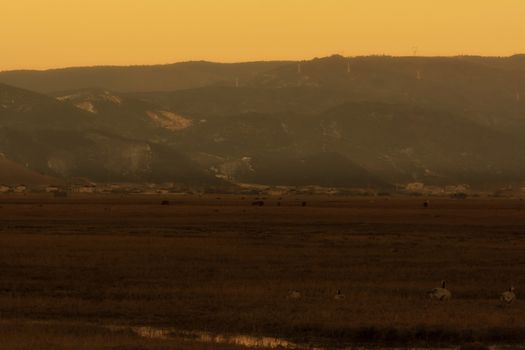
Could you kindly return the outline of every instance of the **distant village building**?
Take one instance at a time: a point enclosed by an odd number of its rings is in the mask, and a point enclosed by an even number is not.
[[[458,199],[467,199],[468,196],[469,195],[463,192],[457,192],[452,194],[451,193],[451,198]]]
[[[96,187],[95,185],[81,185],[83,186],[76,187],[75,190],[76,192],[81,193],[95,193],[97,188]]]
[[[6,193],[10,191],[11,191],[11,187],[7,185],[2,185],[4,184],[0,185],[0,193]]]
[[[407,191],[416,192],[418,192],[423,190],[425,186],[424,183],[416,182],[412,183],[410,183],[405,186],[407,187],[405,187]]]
[[[45,188],[45,192],[48,193],[58,192],[60,189],[56,186],[48,186]]]
[[[23,185],[18,185],[14,187],[13,191],[16,193],[25,193],[27,190],[27,186],[22,184]]]
[[[73,182],[69,187],[70,192],[75,193],[93,193],[97,191],[97,188],[96,184],[92,182],[87,179],[80,178],[76,180],[78,181]]]
[[[457,185],[453,185],[447,186],[445,187],[445,191],[448,193],[463,193],[468,192],[469,188],[469,186],[465,184],[459,184]]]

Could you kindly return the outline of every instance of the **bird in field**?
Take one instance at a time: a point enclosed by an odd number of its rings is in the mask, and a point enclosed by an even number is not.
[[[296,290],[291,290],[288,292],[287,299],[300,299],[302,296],[300,292]]]
[[[345,295],[340,292],[342,291],[338,289],[336,294],[334,295],[334,299],[337,300],[343,300],[345,299]]]
[[[515,289],[512,285],[508,290],[500,294],[500,300],[503,305],[509,305],[515,302],[516,298]]]
[[[437,287],[433,289],[429,292],[429,295],[430,299],[438,300],[443,301],[452,299],[451,298],[451,293],[446,287],[446,282],[443,280],[441,283],[441,287]]]

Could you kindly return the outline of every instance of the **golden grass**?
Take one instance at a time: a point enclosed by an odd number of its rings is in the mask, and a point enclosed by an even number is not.
[[[303,198],[284,198],[282,207],[272,206],[271,198],[263,208],[249,206],[253,198],[224,197],[169,199],[174,205],[160,206],[160,199],[71,199],[69,203],[33,199],[4,201],[0,210],[0,315],[4,318],[30,319],[172,326],[183,329],[279,336],[302,342],[410,344],[458,344],[465,341],[516,342],[525,341],[525,304],[520,300],[510,307],[500,308],[498,302],[499,293],[513,284],[517,287],[518,299],[525,288],[525,217],[521,202],[516,200],[433,200],[429,209],[422,209],[418,199],[353,199],[309,198],[306,209],[298,205]],[[454,296],[448,303],[430,302],[425,293],[442,280],[446,279]],[[285,297],[290,289],[301,291],[302,299],[290,300]],[[343,302],[332,298],[338,288],[347,296]]]

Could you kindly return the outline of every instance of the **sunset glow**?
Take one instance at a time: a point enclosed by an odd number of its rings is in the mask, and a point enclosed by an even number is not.
[[[350,56],[376,54],[399,55],[510,55],[525,51],[525,42],[521,36],[525,31],[525,2],[518,0],[483,1],[467,0],[424,1],[418,0],[285,0],[93,0],[83,3],[67,0],[21,0],[2,4],[0,11],[0,70],[110,64],[118,65],[168,63],[187,60],[208,60],[228,62],[253,60],[304,59],[337,53]]]

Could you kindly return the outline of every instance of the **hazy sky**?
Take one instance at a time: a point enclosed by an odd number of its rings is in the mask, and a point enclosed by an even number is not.
[[[455,55],[459,54],[508,55],[525,51],[525,0],[88,0],[5,0],[0,5],[0,70],[19,68],[41,68],[86,65],[115,64],[119,65],[164,63],[200,59],[229,62],[234,61],[284,59],[303,59],[339,53],[347,56],[374,54],[409,55],[418,47],[418,55]]]

